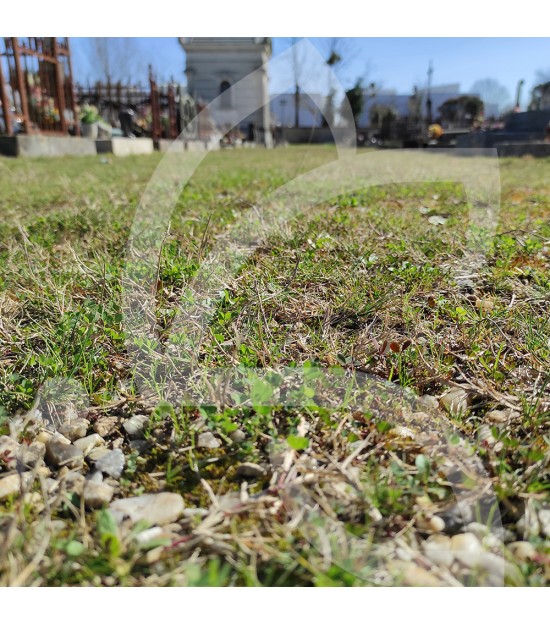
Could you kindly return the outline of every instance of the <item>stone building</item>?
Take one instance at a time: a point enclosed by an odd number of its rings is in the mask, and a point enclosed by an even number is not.
[[[189,94],[196,99],[209,103],[218,98],[217,102],[211,107],[211,115],[220,129],[225,130],[238,127],[246,138],[255,140],[268,146],[272,143],[267,71],[261,71],[244,86],[238,86],[234,92],[228,91],[231,87],[266,63],[271,55],[271,38],[237,37],[218,38],[208,37],[179,38],[181,45],[186,53],[186,71]],[[246,115],[244,111],[254,109],[253,113]]]

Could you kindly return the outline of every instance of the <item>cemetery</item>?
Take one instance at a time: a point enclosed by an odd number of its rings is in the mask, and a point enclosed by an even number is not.
[[[83,155],[111,153],[115,155],[146,154],[156,150],[165,151],[177,138],[183,151],[209,149],[225,146],[266,146],[307,143],[333,143],[335,137],[323,118],[328,101],[317,93],[294,96],[274,95],[270,105],[266,74],[260,75],[238,97],[238,104],[222,94],[231,84],[226,80],[217,85],[209,76],[224,74],[221,68],[231,67],[231,81],[238,82],[252,68],[258,68],[271,57],[269,38],[180,38],[180,44],[187,54],[187,86],[171,83],[158,86],[150,66],[148,85],[101,82],[84,86],[73,78],[69,38],[10,38],[0,40],[0,87],[0,154],[11,156],[35,156]],[[542,84],[534,95],[538,110],[507,113],[498,129],[487,129],[476,121],[477,112],[459,114],[447,105],[476,100],[475,94],[461,94],[458,84],[431,86],[403,96],[372,86],[362,92],[362,108],[355,121],[358,145],[369,147],[432,147],[495,148],[504,156],[548,156],[550,148],[546,138],[550,115],[550,105]],[[256,102],[257,112],[239,121],[239,108],[245,102]],[[430,135],[434,120],[443,122],[444,130],[436,137]],[[196,116],[221,93],[207,115]]]
[[[0,423],[0,586],[148,587],[152,586],[341,587],[541,587],[550,584],[550,429],[550,207],[547,91],[535,90],[534,108],[478,123],[479,96],[444,85],[400,95],[364,88],[373,101],[352,128],[315,113],[325,101],[311,94],[301,111],[299,90],[278,95],[272,108],[264,65],[272,50],[271,38],[182,38],[176,43],[186,51],[187,86],[158,79],[158,68],[148,67],[148,83],[80,80],[73,72],[69,38],[4,38],[0,46]],[[244,62],[252,76],[241,93],[230,87],[245,76]]]

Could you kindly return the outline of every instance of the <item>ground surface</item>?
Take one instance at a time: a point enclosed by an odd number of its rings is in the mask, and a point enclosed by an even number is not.
[[[273,189],[336,156],[332,149],[319,147],[210,154],[180,196],[156,266],[156,331],[145,337],[129,332],[123,313],[122,274],[139,199],[161,156],[120,159],[0,160],[0,584],[33,585],[473,585],[481,584],[544,585],[550,580],[549,442],[550,434],[550,161],[522,159],[501,161],[501,207],[482,263],[456,277],[468,254],[472,207],[460,183],[389,184],[338,195],[284,221],[270,236],[255,242],[253,254],[236,273],[224,276],[215,298],[198,304],[211,310],[207,325],[187,332],[175,323],[177,309],[192,296],[187,288],[210,251],[224,246],[224,236]],[[171,340],[174,345],[160,356],[153,385],[140,385],[133,349],[154,352]],[[198,389],[204,367],[222,373],[202,385],[209,397],[197,405],[181,390],[181,377]],[[60,377],[79,381],[79,390],[50,383]],[[165,492],[173,495],[136,502],[131,497]],[[199,318],[189,313],[187,328]],[[37,405],[38,389],[48,383]]]

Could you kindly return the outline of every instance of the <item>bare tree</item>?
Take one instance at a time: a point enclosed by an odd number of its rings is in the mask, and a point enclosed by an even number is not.
[[[295,118],[294,125],[297,129],[300,124],[299,116],[300,102],[300,85],[302,85],[304,77],[304,72],[305,60],[302,52],[297,48],[296,44],[299,40],[296,38],[292,38],[291,41],[292,48],[291,49],[292,54],[291,58],[292,66],[292,73],[295,87],[294,92],[294,98]]]
[[[323,50],[326,62],[331,71],[328,72],[328,92],[325,110],[325,119],[327,124],[333,124],[336,110],[335,101],[337,90],[336,78],[341,84],[345,81],[343,74],[345,70],[354,59],[356,55],[356,48],[353,38],[337,37],[324,38],[321,43],[321,49]]]
[[[109,37],[98,37],[89,39],[89,50],[88,63],[92,74],[99,75],[108,82],[128,81],[144,75],[145,69],[142,55],[135,38]]]
[[[511,103],[511,97],[507,88],[499,83],[496,79],[489,78],[477,80],[472,86],[470,91],[474,94],[477,94],[486,105],[492,105],[498,108],[499,112]]]

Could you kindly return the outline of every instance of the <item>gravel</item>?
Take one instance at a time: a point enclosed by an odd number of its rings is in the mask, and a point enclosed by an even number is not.
[[[81,450],[86,457],[95,447],[96,447],[105,443],[104,439],[103,439],[99,434],[95,433],[74,441],[74,446]]]
[[[84,458],[82,451],[73,445],[63,443],[56,440],[51,439],[46,443],[45,460],[51,467],[58,468],[65,466],[72,468],[82,466]]]
[[[103,437],[106,437],[114,432],[118,424],[118,417],[103,417],[98,419],[97,419],[93,426],[93,431]]]
[[[114,488],[107,483],[93,480],[87,480],[83,489],[83,495],[85,504],[88,509],[95,509],[100,508],[110,503],[114,494]]]
[[[205,432],[198,435],[197,448],[215,449],[220,447],[220,442],[216,438],[211,432]]]
[[[123,429],[127,432],[129,439],[142,439],[146,428],[149,422],[149,418],[147,415],[137,414],[129,419],[123,423]]]
[[[16,473],[0,478],[0,500],[19,493],[21,489],[21,482],[19,474]]]
[[[457,534],[451,538],[451,549],[456,559],[467,567],[471,568],[475,567],[479,564],[483,550],[481,543],[474,533],[468,532],[470,533]]]
[[[73,421],[65,423],[59,428],[58,432],[64,436],[72,442],[78,439],[85,437],[90,424],[87,420],[79,418]]]
[[[180,494],[165,492],[156,494],[149,494],[117,500],[112,503],[109,508],[115,519],[120,522],[128,518],[134,523],[141,520],[147,521],[153,525],[161,525],[175,521],[180,517],[184,509],[184,501]]]
[[[38,441],[35,441],[29,445],[21,445],[19,453],[19,460],[22,466],[30,469],[35,467],[41,463],[44,459],[46,448],[45,444]]]
[[[125,458],[121,449],[116,449],[103,454],[95,463],[95,469],[116,479],[120,478],[125,465]]]
[[[440,400],[441,405],[451,414],[461,414],[465,412],[471,404],[471,397],[467,392],[462,389],[456,388],[451,388],[443,394]]]

